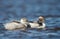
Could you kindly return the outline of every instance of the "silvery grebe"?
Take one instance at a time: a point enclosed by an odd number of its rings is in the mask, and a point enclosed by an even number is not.
[[[44,17],[41,16],[39,17],[37,22],[29,22],[29,23],[32,29],[33,28],[45,28]]]
[[[19,29],[24,30],[26,28],[26,24],[25,26],[27,19],[25,18],[21,18],[20,22],[18,21],[14,21],[4,24],[5,29],[10,30],[14,30]]]

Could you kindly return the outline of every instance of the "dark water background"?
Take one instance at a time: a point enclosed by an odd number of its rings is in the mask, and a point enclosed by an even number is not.
[[[45,18],[45,22],[47,27],[51,28],[60,27],[60,0],[0,0],[0,39],[60,39],[60,30],[34,30],[36,29],[32,30],[28,30],[25,32],[18,30],[11,31],[7,30],[8,31],[2,30],[3,26],[2,23],[6,23],[10,21],[16,19],[14,20],[18,20],[23,17],[29,18],[27,19],[30,20],[35,20],[40,16],[44,16]]]

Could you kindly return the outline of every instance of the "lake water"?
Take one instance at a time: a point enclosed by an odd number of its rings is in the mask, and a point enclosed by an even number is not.
[[[59,28],[60,29],[59,26],[60,28],[60,0],[0,0],[0,39],[60,39],[60,30],[56,29],[58,30],[54,29],[56,28]],[[31,29],[33,30],[30,29],[26,31],[16,30],[11,31],[2,29],[5,27],[2,25],[5,23],[12,21],[10,20],[18,20],[23,17],[25,17],[29,20],[38,20],[36,19],[40,16],[44,16],[45,18],[46,27],[49,29],[51,29],[51,28],[56,30],[43,30]],[[3,23],[3,24],[2,24],[2,23]]]

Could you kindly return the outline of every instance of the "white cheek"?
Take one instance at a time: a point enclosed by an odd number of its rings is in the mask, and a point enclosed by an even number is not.
[[[20,20],[21,23],[23,23],[23,20]]]
[[[44,22],[43,25],[44,28],[46,26]]]

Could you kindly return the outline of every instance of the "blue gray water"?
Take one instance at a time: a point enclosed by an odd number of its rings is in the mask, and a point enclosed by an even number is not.
[[[11,21],[12,20],[18,20],[23,17],[25,17],[29,20],[38,20],[36,19],[40,16],[44,16],[45,18],[46,27],[51,28],[60,27],[60,0],[0,0],[0,39],[60,39],[60,30],[38,30],[36,29],[24,31],[19,30],[15,30],[11,31],[7,30],[7,31],[1,28],[5,28],[4,27],[2,24],[2,23],[6,23]]]

